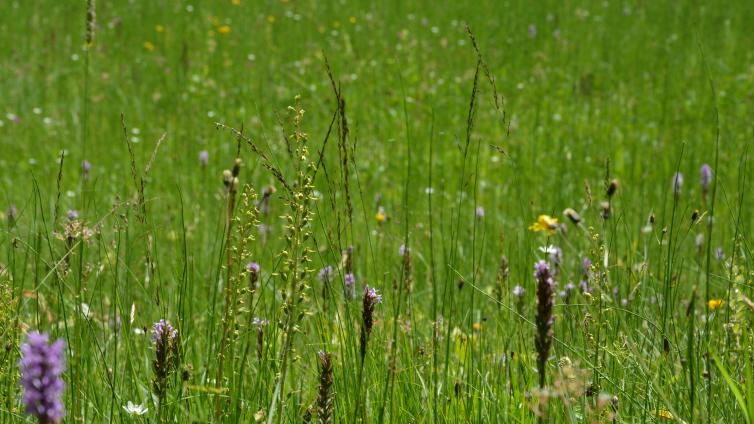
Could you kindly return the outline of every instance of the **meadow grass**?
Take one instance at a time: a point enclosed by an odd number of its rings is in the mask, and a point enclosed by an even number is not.
[[[0,338],[0,421],[32,422],[22,402],[19,361],[28,334],[36,330],[66,342],[63,403],[67,422],[613,422],[754,422],[754,380],[752,376],[752,198],[749,188],[754,82],[754,10],[748,2],[480,1],[476,2],[158,1],[41,1],[0,3]],[[700,168],[706,163],[712,172],[707,183]]]

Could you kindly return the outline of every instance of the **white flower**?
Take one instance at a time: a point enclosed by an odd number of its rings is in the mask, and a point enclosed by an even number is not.
[[[549,255],[554,253],[557,252],[557,247],[553,245],[545,245],[547,246],[543,246],[539,247],[539,250],[544,253]]]
[[[91,318],[91,314],[89,305],[85,303],[82,303],[81,306],[81,311],[83,315],[86,319],[90,319]]]
[[[148,408],[141,404],[137,405],[128,400],[126,405],[122,407],[129,415],[134,416],[140,416],[145,414],[148,412]]]

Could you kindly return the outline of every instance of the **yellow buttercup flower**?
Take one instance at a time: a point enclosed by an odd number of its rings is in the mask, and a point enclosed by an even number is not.
[[[143,47],[147,50],[151,52],[155,50],[155,47],[153,43],[149,41],[146,41],[143,43]]]
[[[231,3],[236,6],[242,5],[241,4],[241,0],[232,0]]]
[[[226,25],[225,25],[218,27],[218,32],[221,34],[227,34],[231,32],[231,30],[230,26]]]
[[[538,217],[537,221],[529,226],[528,229],[535,232],[546,231],[550,235],[554,235],[558,227],[558,219],[544,214]]]
[[[707,303],[708,308],[711,310],[715,310],[722,307],[724,303],[725,302],[721,299],[710,299]]]
[[[382,209],[380,208],[376,214],[375,215],[375,219],[379,225],[384,223],[386,219],[386,215]]]
[[[164,28],[163,26],[158,24],[158,25],[155,26],[155,31],[159,33],[160,33],[164,32]]]
[[[661,409],[657,411],[656,410],[655,415],[659,418],[661,418],[665,420],[675,420],[675,418],[673,414],[669,411],[664,409]]]

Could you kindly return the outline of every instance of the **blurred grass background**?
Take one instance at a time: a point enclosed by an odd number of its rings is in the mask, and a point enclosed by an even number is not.
[[[326,55],[345,98],[354,161],[351,177],[355,208],[353,228],[327,243],[337,220],[327,198],[343,206],[344,192],[329,189],[324,174],[317,175],[316,267],[337,263],[342,246],[356,245],[358,277],[387,292],[401,274],[398,248],[407,237],[415,255],[411,325],[398,342],[390,340],[389,323],[409,318],[391,316],[394,300],[386,299],[373,347],[397,342],[403,366],[395,396],[404,400],[387,415],[392,422],[530,420],[534,416],[519,406],[536,379],[533,368],[521,365],[517,379],[499,363],[502,354],[531,351],[532,328],[491,299],[501,253],[511,261],[510,287],[524,285],[529,320],[535,308],[530,268],[544,243],[562,245],[569,268],[562,280],[578,280],[581,258],[601,253],[598,237],[610,251],[611,281],[625,299],[633,292],[636,302],[603,318],[610,340],[602,371],[610,380],[600,388],[621,398],[620,409],[627,421],[647,419],[650,410],[669,409],[689,420],[687,384],[664,377],[661,363],[651,360],[661,344],[650,329],[659,319],[663,280],[673,278],[678,319],[704,264],[696,256],[695,236],[705,228],[690,221],[692,210],[708,211],[698,186],[700,165],[714,162],[718,109],[720,140],[714,236],[705,242],[730,254],[737,249],[745,263],[713,265],[712,295],[725,298],[732,280],[749,290],[751,229],[751,195],[747,195],[745,163],[752,140],[754,71],[752,23],[754,10],[748,2],[588,1],[367,2],[363,1],[98,1],[94,45],[85,49],[85,1],[2,1],[0,15],[0,205],[18,207],[17,225],[0,231],[0,244],[17,293],[31,290],[52,298],[58,294],[47,278],[51,262],[45,242],[56,229],[50,218],[60,191],[60,216],[74,208],[85,222],[102,224],[95,248],[87,248],[88,304],[106,316],[114,280],[124,281],[121,317],[137,304],[136,327],[177,315],[179,289],[189,283],[194,296],[183,314],[195,329],[185,342],[187,359],[196,368],[196,385],[209,384],[214,342],[209,337],[221,299],[210,296],[217,280],[223,227],[222,169],[230,168],[238,147],[232,134],[216,129],[216,121],[245,130],[285,173],[296,166],[286,153],[287,108],[299,94],[312,153],[319,150],[337,106],[323,61]],[[437,389],[447,406],[428,417],[423,357],[415,357],[419,347],[430,349],[433,321],[430,292],[458,286],[460,280],[472,283],[440,300],[448,337],[455,328],[472,338],[478,323],[491,327],[476,347],[477,363],[438,351],[451,370]],[[112,208],[135,193],[119,114],[124,113],[139,170],[148,162],[159,136],[166,134],[145,184],[153,251],[166,298],[158,305],[143,271],[145,229],[122,217],[125,207]],[[587,360],[591,343],[578,327],[596,306],[582,299],[585,306],[558,311],[556,357]],[[142,340],[115,354],[132,358],[131,372],[122,374],[116,402],[147,399],[149,351]],[[469,104],[477,58],[464,26],[471,27],[503,101],[506,120],[495,109],[490,84],[480,75],[470,157],[463,159]],[[585,229],[552,241],[525,230],[540,212],[557,215],[568,206],[583,213]],[[281,247],[283,201],[274,197],[267,242],[261,236],[253,249],[266,274],[274,271]],[[283,418],[295,423],[314,389],[314,362],[294,367],[299,383]],[[60,308],[76,308],[75,291],[45,318],[38,304],[25,297],[17,317],[32,327],[55,329]],[[741,418],[719,377],[705,408],[696,409],[728,423]],[[252,184],[258,192],[275,181],[247,148],[240,182]],[[83,375],[98,375],[71,389],[91,394],[100,389],[107,364],[91,358],[77,368]],[[310,324],[301,340],[301,356],[308,359],[331,336],[325,324]],[[621,182],[609,225],[599,218],[608,161],[609,176]],[[387,348],[369,368],[371,402],[378,402],[387,368]],[[349,389],[357,385],[346,375],[336,379],[340,422],[352,422]],[[207,422],[210,393],[192,394],[180,416]],[[250,394],[241,419],[268,405],[269,387]],[[458,379],[472,387],[474,401],[458,406],[450,401]],[[677,169],[686,176],[674,224],[671,178]],[[104,397],[83,406],[91,421],[107,421]],[[339,169],[337,144],[329,142],[324,161],[331,174]],[[270,282],[261,313],[275,315],[277,296]],[[688,339],[680,323],[670,338],[679,351]],[[722,323],[704,336],[731,340]],[[654,233],[641,234],[651,212],[658,216]],[[380,227],[373,218],[381,206],[389,219]],[[66,152],[59,192],[57,186],[60,151]],[[90,178],[83,181],[80,163],[91,161]],[[435,217],[434,244],[429,243],[429,216]],[[679,358],[668,361],[684,373],[688,368]],[[437,255],[437,276],[429,259],[431,246]],[[484,220],[474,220],[475,206],[485,208]],[[199,153],[208,151],[209,166],[200,166]],[[664,228],[678,243],[668,249]],[[307,310],[315,316],[322,306],[313,302]],[[520,388],[503,402],[507,386]],[[108,338],[92,330],[86,340]]]

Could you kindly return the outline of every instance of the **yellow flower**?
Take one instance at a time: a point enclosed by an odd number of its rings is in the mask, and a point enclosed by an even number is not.
[[[473,330],[478,331],[480,331],[482,327],[482,324],[478,322],[474,322],[472,325]]]
[[[355,24],[357,22],[357,18],[355,16],[351,16],[349,19],[349,21],[351,24]]]
[[[721,299],[710,299],[707,303],[708,308],[711,310],[715,310],[722,307],[724,303],[725,302]]]
[[[667,410],[663,409],[661,409],[657,411],[656,410],[655,414],[658,418],[662,418],[666,420],[675,420],[675,418],[671,412]]]
[[[218,27],[218,32],[221,34],[227,34],[231,32],[231,30],[230,26],[226,25],[225,25]]]
[[[241,0],[232,0],[231,3],[236,6],[240,6],[241,4]]]
[[[536,222],[532,224],[528,227],[529,230],[537,232],[542,231],[546,231],[550,235],[554,235],[558,227],[558,219],[552,217],[548,215],[539,215],[539,216]]]
[[[160,33],[164,32],[164,28],[163,26],[158,24],[158,25],[155,26],[155,31],[159,33]]]
[[[382,209],[380,209],[375,215],[375,219],[379,225],[384,223],[386,219],[386,215]]]
[[[267,21],[270,23],[274,23],[275,21],[275,16],[271,15],[268,15],[267,17]]]
[[[151,52],[155,51],[155,47],[153,43],[149,41],[145,41],[143,44],[143,47],[147,50]]]

